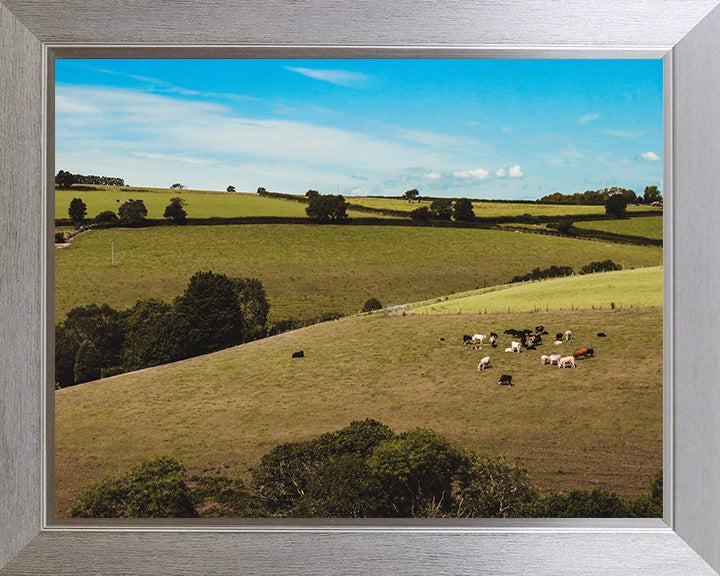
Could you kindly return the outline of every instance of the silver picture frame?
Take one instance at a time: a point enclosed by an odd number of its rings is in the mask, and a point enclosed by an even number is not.
[[[301,3],[239,0],[165,1],[118,0],[0,0],[0,431],[0,574],[554,574],[712,575],[720,568],[720,401],[717,327],[720,323],[720,259],[714,255],[720,230],[713,219],[720,211],[713,187],[720,179],[718,127],[720,123],[720,15],[718,0],[651,0],[602,3],[504,0],[362,2],[309,0]],[[210,523],[150,522],[63,524],[52,519],[52,390],[47,377],[52,357],[52,212],[49,208],[53,173],[52,70],[55,57],[158,57],[244,56],[249,57],[441,57],[664,58],[665,78],[664,193],[665,197],[664,430],[665,515],[662,520],[375,521],[221,522]]]

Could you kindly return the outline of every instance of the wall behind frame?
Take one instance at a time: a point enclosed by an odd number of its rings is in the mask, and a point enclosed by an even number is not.
[[[42,214],[42,115],[42,44],[0,3],[0,107],[0,165],[0,312],[0,341],[2,347],[0,361],[0,567],[37,534],[41,523],[41,473],[40,418],[42,370],[41,343],[37,337],[41,330],[42,290],[41,252],[43,248]],[[26,103],[21,107],[4,106],[16,102]],[[27,502],[37,502],[37,507],[29,510]]]
[[[717,249],[720,233],[720,139],[717,131],[720,121],[720,58],[717,39],[720,35],[720,10],[716,9],[693,29],[673,50],[674,122],[673,144],[674,166],[674,226],[682,232],[675,235],[674,249],[675,297],[675,343],[685,343],[682,354],[674,354],[674,378],[683,384],[674,388],[675,421],[683,424],[675,427],[674,530],[716,570],[720,569],[720,428],[718,413],[720,406],[720,273],[720,253]]]

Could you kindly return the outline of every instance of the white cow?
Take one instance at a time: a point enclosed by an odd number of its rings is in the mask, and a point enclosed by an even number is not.
[[[568,356],[560,359],[558,363],[559,368],[571,366],[572,368],[576,368],[574,356]]]
[[[545,355],[542,355],[540,359],[542,365],[545,365],[550,363],[550,359],[549,356]]]
[[[552,343],[555,345],[560,345],[564,342],[561,340],[557,340]]]
[[[522,343],[513,341],[512,340],[511,345],[512,350],[518,353],[522,350],[520,348],[521,344]]]
[[[561,358],[561,355],[559,354],[549,355],[549,361],[551,365],[554,364],[558,364]]]
[[[473,341],[481,344],[484,343],[485,339],[486,339],[486,335],[482,334],[474,334],[472,340],[473,338]]]
[[[511,347],[507,348],[505,348],[505,352],[514,352],[514,349]]]
[[[486,368],[490,367],[490,358],[491,357],[487,356],[483,358],[482,358],[478,366],[478,371],[484,370]]]
[[[568,330],[565,333],[565,340],[567,341],[573,338],[572,331]]]

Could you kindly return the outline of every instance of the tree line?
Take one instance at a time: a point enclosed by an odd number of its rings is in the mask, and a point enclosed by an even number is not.
[[[55,177],[55,184],[58,188],[65,189],[70,189],[74,184],[91,185],[116,186],[125,186],[124,179],[115,177],[91,175],[74,174],[67,171],[60,170]]]
[[[553,265],[544,269],[538,267],[534,268],[530,273],[523,275],[516,275],[509,281],[512,283],[530,281],[535,281],[552,278],[569,276],[575,274],[574,269],[570,266],[561,266]],[[599,272],[613,271],[622,269],[621,265],[614,263],[612,260],[608,259],[603,261],[596,261],[582,267],[579,273],[581,275]]]
[[[267,318],[270,306],[261,282],[253,278],[233,278],[209,271],[198,272],[191,277],[183,293],[171,303],[155,298],[139,300],[131,308],[118,311],[106,304],[101,305],[93,304],[74,308],[67,313],[66,319],[55,326],[55,386],[59,388],[208,353],[267,336],[268,331]]]
[[[103,227],[121,226],[132,227],[142,226],[147,220],[148,211],[142,199],[130,199],[120,205],[117,214],[111,210],[105,210],[96,215],[92,221],[95,225]],[[184,225],[187,221],[187,214],[184,208],[187,204],[185,200],[179,197],[173,197],[169,202],[164,211],[163,217],[172,220],[174,224]],[[72,198],[68,208],[68,216],[74,224],[79,225],[87,222],[87,206],[81,198]]]
[[[355,421],[339,431],[326,433],[310,440],[290,442],[276,446],[263,456],[258,466],[252,470],[250,483],[212,470],[209,474],[190,476],[182,464],[167,456],[145,461],[123,475],[110,477],[88,487],[71,503],[70,517],[272,517],[367,518],[582,517],[662,517],[662,470],[653,478],[648,493],[634,499],[624,500],[612,492],[600,489],[542,493],[532,484],[529,472],[520,464],[502,457],[493,457],[462,449],[431,429],[419,428],[398,434],[377,420]]]
[[[637,195],[633,190],[617,187],[604,188],[599,190],[589,190],[582,193],[564,194],[558,192],[544,196],[537,201],[538,203],[551,204],[606,205],[611,196],[618,195],[625,199],[626,204],[649,204],[662,201],[662,195],[656,186],[646,186],[642,196]]]

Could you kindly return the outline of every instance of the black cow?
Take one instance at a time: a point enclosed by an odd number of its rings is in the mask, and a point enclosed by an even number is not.
[[[498,339],[499,337],[499,335],[498,334],[494,332],[490,332],[490,337],[495,337],[493,338]]]
[[[588,348],[586,354],[586,358],[587,356],[591,357],[594,357],[594,349],[590,348]]]
[[[564,333],[556,333],[556,340],[562,340],[564,337]]]
[[[512,381],[512,376],[510,375],[502,374],[498,383],[500,385],[509,386],[513,386]]]
[[[304,351],[299,351],[295,352],[292,354],[292,358],[300,358],[304,357]]]
[[[601,332],[597,334],[597,337],[606,337],[606,333],[602,332]]]
[[[464,344],[468,344],[472,342],[473,340],[472,336],[468,335],[463,335],[463,342]]]
[[[542,325],[538,326],[536,326],[535,329],[536,334],[541,334],[545,329],[546,328]]]

